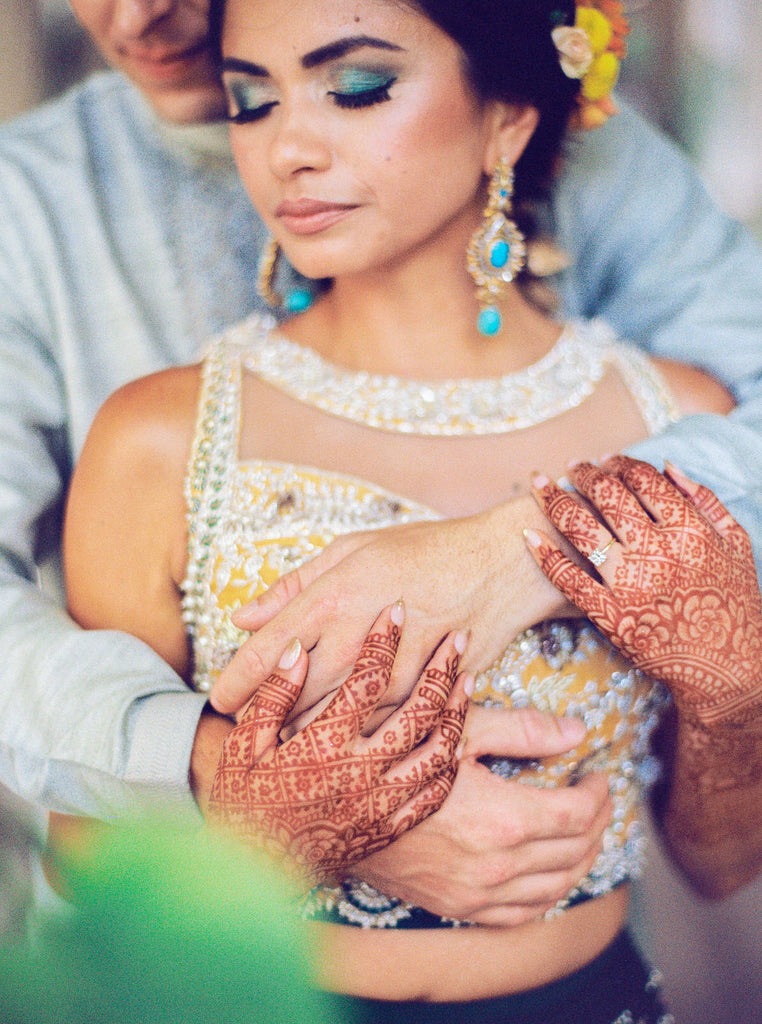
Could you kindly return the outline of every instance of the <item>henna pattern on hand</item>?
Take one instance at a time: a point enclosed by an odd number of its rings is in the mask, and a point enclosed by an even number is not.
[[[362,735],[363,727],[387,690],[401,634],[388,608],[379,618],[364,643],[351,675],[317,718],[285,742],[279,741],[279,732],[302,687],[306,666],[273,674],[258,691],[225,742],[209,805],[209,817],[253,845],[318,880],[341,875],[349,865],[380,849],[439,808],[451,789],[457,769],[456,752],[461,739],[468,701],[465,676],[458,676],[459,655],[454,634],[447,636],[424,669],[409,698],[368,737]]]
[[[574,486],[604,521],[605,527],[588,508],[552,483],[534,489],[538,503],[553,525],[586,556],[613,534],[618,541],[599,571],[603,585],[573,563],[544,535],[530,548],[543,573],[573,603],[579,607],[638,668],[669,685],[678,708],[702,723],[747,721],[757,715],[762,705],[762,605],[749,538],[711,491],[687,479],[672,466],[664,476],[648,464],[617,455],[600,468],[583,462],[569,472]]]

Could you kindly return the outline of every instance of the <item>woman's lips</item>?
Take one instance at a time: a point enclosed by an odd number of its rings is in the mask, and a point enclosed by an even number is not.
[[[355,205],[329,203],[317,200],[305,199],[290,201],[284,201],[276,208],[276,216],[291,233],[299,235],[306,235],[319,232],[333,225],[357,208]]]

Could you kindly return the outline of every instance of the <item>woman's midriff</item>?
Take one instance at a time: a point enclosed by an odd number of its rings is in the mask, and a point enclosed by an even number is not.
[[[507,995],[543,985],[569,974],[593,960],[619,933],[626,917],[629,893],[628,886],[620,886],[616,891],[576,906],[549,920],[535,921],[512,928],[474,927],[457,929],[375,930],[330,924],[310,924],[317,940],[316,982],[321,988],[367,998],[426,1001],[459,1001]]]

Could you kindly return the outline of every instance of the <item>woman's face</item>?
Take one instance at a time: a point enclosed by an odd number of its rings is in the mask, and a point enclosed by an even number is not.
[[[464,79],[460,52],[454,41],[412,7],[387,0],[227,0],[222,44],[225,88],[232,117],[232,146],[244,184],[259,212],[296,267],[310,277],[330,277],[379,268],[450,236],[462,246],[478,221],[483,197],[481,188],[495,119],[493,106],[476,103]]]

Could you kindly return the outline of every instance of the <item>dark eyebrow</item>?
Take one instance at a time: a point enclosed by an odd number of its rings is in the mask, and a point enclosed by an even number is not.
[[[310,69],[339,58],[357,49],[366,47],[399,52],[404,48],[385,40],[369,36],[361,35],[347,37],[325,45],[310,52],[301,58],[301,64],[306,69]],[[258,77],[268,77],[269,73],[265,67],[236,57],[229,57],[222,60],[219,70],[226,71],[239,72]]]
[[[238,58],[230,57],[222,60],[220,67],[220,71],[228,71],[239,72],[258,77],[268,77],[269,73],[264,67]]]
[[[301,64],[307,70],[341,57],[354,50],[367,47],[392,51],[402,51],[402,47],[382,39],[363,35],[343,38],[307,53],[301,59]]]

